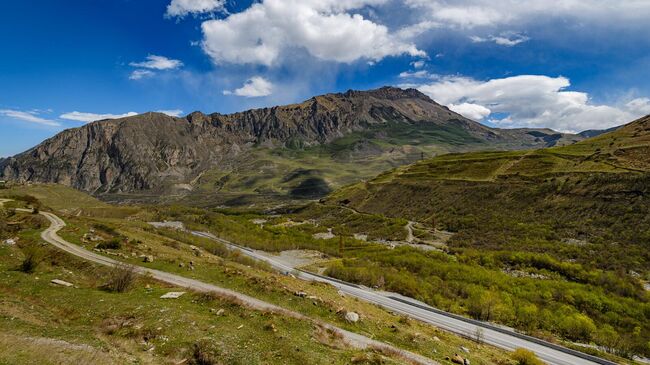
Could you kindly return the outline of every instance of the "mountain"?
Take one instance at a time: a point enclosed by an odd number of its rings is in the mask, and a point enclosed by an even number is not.
[[[567,144],[580,140],[581,136],[563,134],[544,129],[535,130],[521,129],[506,130],[490,128],[470,120],[438,104],[417,90],[385,87],[368,91],[355,91],[317,96],[298,104],[251,110],[227,115],[217,113],[206,115],[196,111],[181,119],[158,113],[147,113],[131,117],[93,122],[78,128],[66,130],[25,152],[0,162],[0,176],[11,180],[61,183],[105,198],[126,199],[165,198],[161,196],[183,197],[203,201],[210,195],[229,196],[225,202],[236,203],[244,196],[289,196],[298,198],[323,196],[333,188],[367,178],[389,168],[441,153],[482,149],[519,149]]]

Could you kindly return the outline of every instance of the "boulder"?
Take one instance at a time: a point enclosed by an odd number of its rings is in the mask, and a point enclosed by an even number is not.
[[[345,320],[351,323],[355,323],[359,321],[360,318],[358,314],[354,312],[346,312],[345,316]]]

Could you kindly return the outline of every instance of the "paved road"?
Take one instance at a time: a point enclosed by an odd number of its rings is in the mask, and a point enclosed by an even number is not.
[[[364,349],[369,347],[383,349],[396,354],[412,362],[424,365],[441,365],[426,357],[404,350],[400,349],[388,344],[374,340],[359,334],[345,330],[327,323],[307,317],[297,312],[291,311],[283,308],[237,292],[193,279],[157,270],[139,266],[134,266],[137,272],[148,275],[157,280],[176,286],[202,292],[212,292],[235,298],[251,308],[277,313],[299,319],[308,321],[341,334],[345,342],[354,347]],[[50,221],[51,225],[41,233],[42,239],[62,250],[86,260],[99,264],[112,267],[123,264],[123,263],[87,250],[69,242],[58,236],[57,232],[65,226],[65,222],[54,214],[47,212],[39,212]],[[27,209],[16,209],[25,212],[32,212]],[[0,205],[10,200],[0,200]]]
[[[289,267],[285,264],[249,248],[232,243],[205,232],[192,231],[193,234],[221,242],[232,249],[239,250],[244,254],[255,259],[266,262],[282,272],[294,275],[305,280],[325,282],[337,287],[341,292],[380,306],[397,313],[431,324],[440,328],[460,335],[473,337],[479,329],[482,333],[483,342],[511,351],[517,348],[526,348],[536,353],[538,357],[550,365],[592,365],[596,364],[609,365],[617,365],[612,362],[517,333],[512,329],[469,319],[450,313],[439,310],[419,301],[393,293],[384,292]]]

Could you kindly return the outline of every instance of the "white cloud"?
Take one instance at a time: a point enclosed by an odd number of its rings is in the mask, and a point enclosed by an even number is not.
[[[470,28],[502,25],[519,23],[537,19],[559,18],[563,17],[595,22],[614,22],[619,25],[626,25],[625,21],[644,22],[650,15],[650,2],[643,0],[630,0],[613,2],[609,0],[556,0],[534,1],[492,0],[404,0],[407,6],[417,10],[422,19],[418,26],[423,28],[432,29],[421,24],[469,29]]]
[[[499,36],[495,36],[491,35],[487,37],[473,36],[468,37],[475,43],[489,42],[493,42],[499,45],[511,47],[530,40],[530,38],[522,34],[513,32],[502,32]]]
[[[408,79],[430,79],[435,78],[438,76],[433,74],[432,74],[425,70],[421,70],[417,71],[409,71],[401,72],[398,76],[399,78]]]
[[[133,67],[150,69],[159,70],[166,70],[175,69],[180,67],[184,64],[181,61],[167,58],[167,57],[155,55],[149,55],[146,57],[146,61],[138,62],[132,62],[128,64]]]
[[[626,107],[630,112],[640,116],[645,115],[650,115],[650,98],[637,98],[632,100],[625,104]]]
[[[60,126],[60,123],[55,121],[37,116],[38,112],[27,112],[15,110],[7,109],[0,109],[0,115],[8,117],[14,119],[22,121],[44,125],[49,126]]]
[[[348,13],[368,6],[384,4],[387,0],[264,0],[239,13],[233,14],[224,19],[206,21],[202,24],[203,38],[202,46],[205,52],[217,63],[240,63],[260,64],[270,66],[276,64],[284,56],[283,52],[292,49],[302,49],[318,59],[346,63],[364,59],[368,61],[378,61],[385,57],[406,54],[414,56],[425,56],[424,52],[398,35],[390,32],[387,27],[364,18],[361,14]]]
[[[553,77],[533,75],[522,75],[507,78],[479,81],[468,77],[454,76],[442,77],[431,83],[417,86],[419,90],[428,95],[438,102],[470,118],[489,121],[502,127],[548,127],[560,131],[575,132],[590,129],[604,129],[629,122],[643,115],[650,110],[650,100],[643,98],[635,99],[625,104],[614,106],[592,104],[587,93],[567,90],[571,83],[566,77]],[[501,118],[488,118],[494,113],[506,116]]]
[[[135,70],[130,74],[129,79],[134,80],[139,80],[143,78],[153,76],[155,73],[149,70],[145,70],[137,69],[139,70]]]
[[[251,97],[261,97],[271,95],[273,87],[272,83],[263,78],[264,77],[256,76],[247,80],[243,86],[233,91],[223,91],[224,95],[229,95],[233,94],[238,96]]]
[[[171,110],[157,110],[157,112],[161,113],[174,117],[179,117],[182,115],[183,111],[179,109],[173,109]]]
[[[195,14],[209,12],[215,12],[224,11],[225,0],[172,0],[170,4],[167,7],[166,16],[171,17],[176,17],[174,16],[182,17],[191,14]]]
[[[465,103],[459,104],[449,104],[448,106],[451,110],[464,116],[470,119],[481,121],[482,120],[491,114],[491,110],[479,104]]]
[[[136,115],[139,114],[134,112],[130,112],[123,114],[101,114],[82,112],[74,111],[60,115],[61,120],[62,119],[85,122],[91,122],[99,120],[108,119],[117,119]]]
[[[418,61],[414,61],[410,63],[413,67],[413,68],[418,69],[424,67],[425,65],[426,64],[424,60],[420,60]]]

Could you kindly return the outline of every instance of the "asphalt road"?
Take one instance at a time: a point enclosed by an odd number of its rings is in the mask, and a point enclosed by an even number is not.
[[[268,263],[279,271],[307,280],[324,282],[336,287],[343,293],[380,306],[391,311],[428,323],[445,330],[464,336],[475,337],[477,330],[481,332],[482,342],[507,350],[512,351],[518,348],[525,348],[531,350],[541,359],[550,365],[616,365],[616,363],[560,346],[532,337],[520,334],[509,328],[466,318],[434,308],[422,302],[394,293],[384,292],[293,268],[249,248],[238,245],[205,232],[192,231],[192,234],[219,241],[232,249],[237,250],[250,257]]]
[[[335,326],[324,322],[307,317],[301,314],[228,289],[223,288],[207,283],[162,271],[139,266],[133,266],[138,273],[148,275],[157,280],[176,286],[202,292],[212,292],[235,298],[250,308],[277,313],[299,319],[309,321],[324,328],[329,329],[340,334],[345,342],[352,347],[363,349],[370,347],[384,349],[391,353],[397,354],[410,362],[425,365],[440,365],[439,363],[423,356],[393,346]],[[39,212],[50,221],[51,225],[40,234],[42,239],[62,250],[86,260],[99,264],[112,267],[125,264],[124,263],[90,251],[69,242],[58,236],[57,232],[66,225],[64,221],[54,214],[47,212]],[[32,212],[27,209],[16,209],[21,211]],[[0,205],[5,202],[10,200],[0,201]]]

